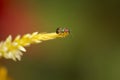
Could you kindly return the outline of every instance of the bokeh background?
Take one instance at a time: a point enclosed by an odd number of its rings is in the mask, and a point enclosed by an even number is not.
[[[15,80],[120,80],[120,24],[120,10],[119,12],[120,7],[119,0],[108,0],[110,1],[104,0],[105,1],[97,0],[0,0],[0,41],[5,40],[6,37],[11,34],[14,37],[19,34],[31,33],[35,31],[44,32],[54,32],[57,27],[66,27],[70,28],[71,32],[70,36],[65,38],[52,40],[44,42],[40,44],[32,45],[27,48],[27,53],[24,54],[21,61],[15,62],[11,60],[1,59],[0,64],[8,69],[8,74]]]

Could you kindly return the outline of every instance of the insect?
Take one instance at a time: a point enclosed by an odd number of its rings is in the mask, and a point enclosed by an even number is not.
[[[60,27],[56,29],[56,33],[58,34],[65,33],[70,33],[70,30],[67,28],[62,28]]]

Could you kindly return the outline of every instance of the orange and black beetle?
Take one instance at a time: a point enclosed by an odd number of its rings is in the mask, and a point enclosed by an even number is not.
[[[63,29],[60,27],[56,29],[56,33],[58,34],[63,33],[70,33],[70,30],[67,28],[63,28]]]

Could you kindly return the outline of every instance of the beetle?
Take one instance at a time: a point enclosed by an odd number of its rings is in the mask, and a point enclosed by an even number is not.
[[[56,29],[56,33],[58,34],[65,33],[70,33],[70,30],[67,28],[62,28],[60,27]]]

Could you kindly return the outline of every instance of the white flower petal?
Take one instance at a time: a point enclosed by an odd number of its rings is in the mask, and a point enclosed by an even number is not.
[[[3,56],[7,59],[9,59],[9,57],[8,53],[5,53]]]
[[[9,52],[7,55],[8,58],[13,58],[14,56],[12,52]]]
[[[23,36],[26,38],[31,38],[31,34],[27,34]]]
[[[11,43],[14,45],[12,46],[17,46],[19,44],[16,42]]]
[[[18,54],[16,54],[15,57],[20,61],[21,60],[21,56]]]
[[[34,36],[38,34],[38,32],[34,32],[33,34],[32,32],[32,36]]]
[[[3,42],[0,42],[0,48],[3,44]]]
[[[26,49],[22,46],[17,47],[20,48],[18,49],[24,52],[26,52]]]
[[[4,46],[6,47],[3,47],[4,52],[6,52],[8,49],[8,47]]]
[[[30,43],[26,43],[23,45],[28,46],[30,45]]]
[[[37,40],[34,41],[37,43],[39,43],[43,41]]]
[[[19,34],[15,39],[15,40],[19,40],[21,36]]]
[[[16,61],[16,58],[14,57],[11,58],[15,61]]]
[[[9,35],[5,42],[11,42],[12,41],[12,37],[13,36]]]
[[[18,50],[17,52],[16,50],[17,55],[23,56],[22,55],[24,54],[22,52]]]

